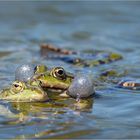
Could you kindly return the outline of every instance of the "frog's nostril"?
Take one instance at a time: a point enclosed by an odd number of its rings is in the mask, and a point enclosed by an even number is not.
[[[38,84],[43,85],[43,82],[41,81],[38,82],[40,83]]]

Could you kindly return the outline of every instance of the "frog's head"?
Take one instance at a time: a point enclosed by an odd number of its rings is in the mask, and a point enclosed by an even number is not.
[[[45,65],[41,64],[42,65],[37,65],[34,69],[34,73],[36,74],[40,74],[46,72],[48,69]]]
[[[50,70],[47,70],[47,71],[41,74],[36,78],[35,79],[39,80],[41,82],[41,86],[44,88],[57,89],[65,90],[69,87],[71,83],[73,78],[74,78],[72,74],[67,72],[61,67],[56,67]],[[39,70],[40,68],[38,67],[37,69]]]
[[[48,100],[48,98],[47,93],[46,93],[38,86],[32,86],[27,84],[27,83],[19,81],[14,81],[10,87],[2,90],[0,93],[0,99],[9,101],[14,102],[40,102]]]

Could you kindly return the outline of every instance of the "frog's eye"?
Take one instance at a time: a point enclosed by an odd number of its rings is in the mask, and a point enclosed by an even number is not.
[[[44,65],[37,65],[34,69],[34,73],[39,74],[47,71],[47,67]]]
[[[65,79],[66,78],[66,74],[65,70],[61,67],[58,67],[54,68],[51,72],[51,74],[55,77],[59,79]]]
[[[24,87],[24,83],[23,82],[15,81],[12,85],[12,91],[16,93],[19,92],[23,91]]]

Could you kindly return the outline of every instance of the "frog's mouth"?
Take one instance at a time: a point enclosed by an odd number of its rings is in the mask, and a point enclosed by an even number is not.
[[[42,88],[46,88],[58,90],[67,90],[68,89],[70,85],[69,85],[65,83],[56,83],[56,84],[45,81],[45,83],[43,82],[41,82],[41,86]]]

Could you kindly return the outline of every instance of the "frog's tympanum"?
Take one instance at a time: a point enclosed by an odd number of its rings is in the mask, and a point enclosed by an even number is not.
[[[49,99],[47,95],[47,93],[45,93],[39,85],[37,86],[30,85],[24,82],[18,81],[14,81],[10,87],[8,88],[3,89],[0,94],[0,99],[2,100],[6,100],[12,102],[40,102],[47,101]]]

